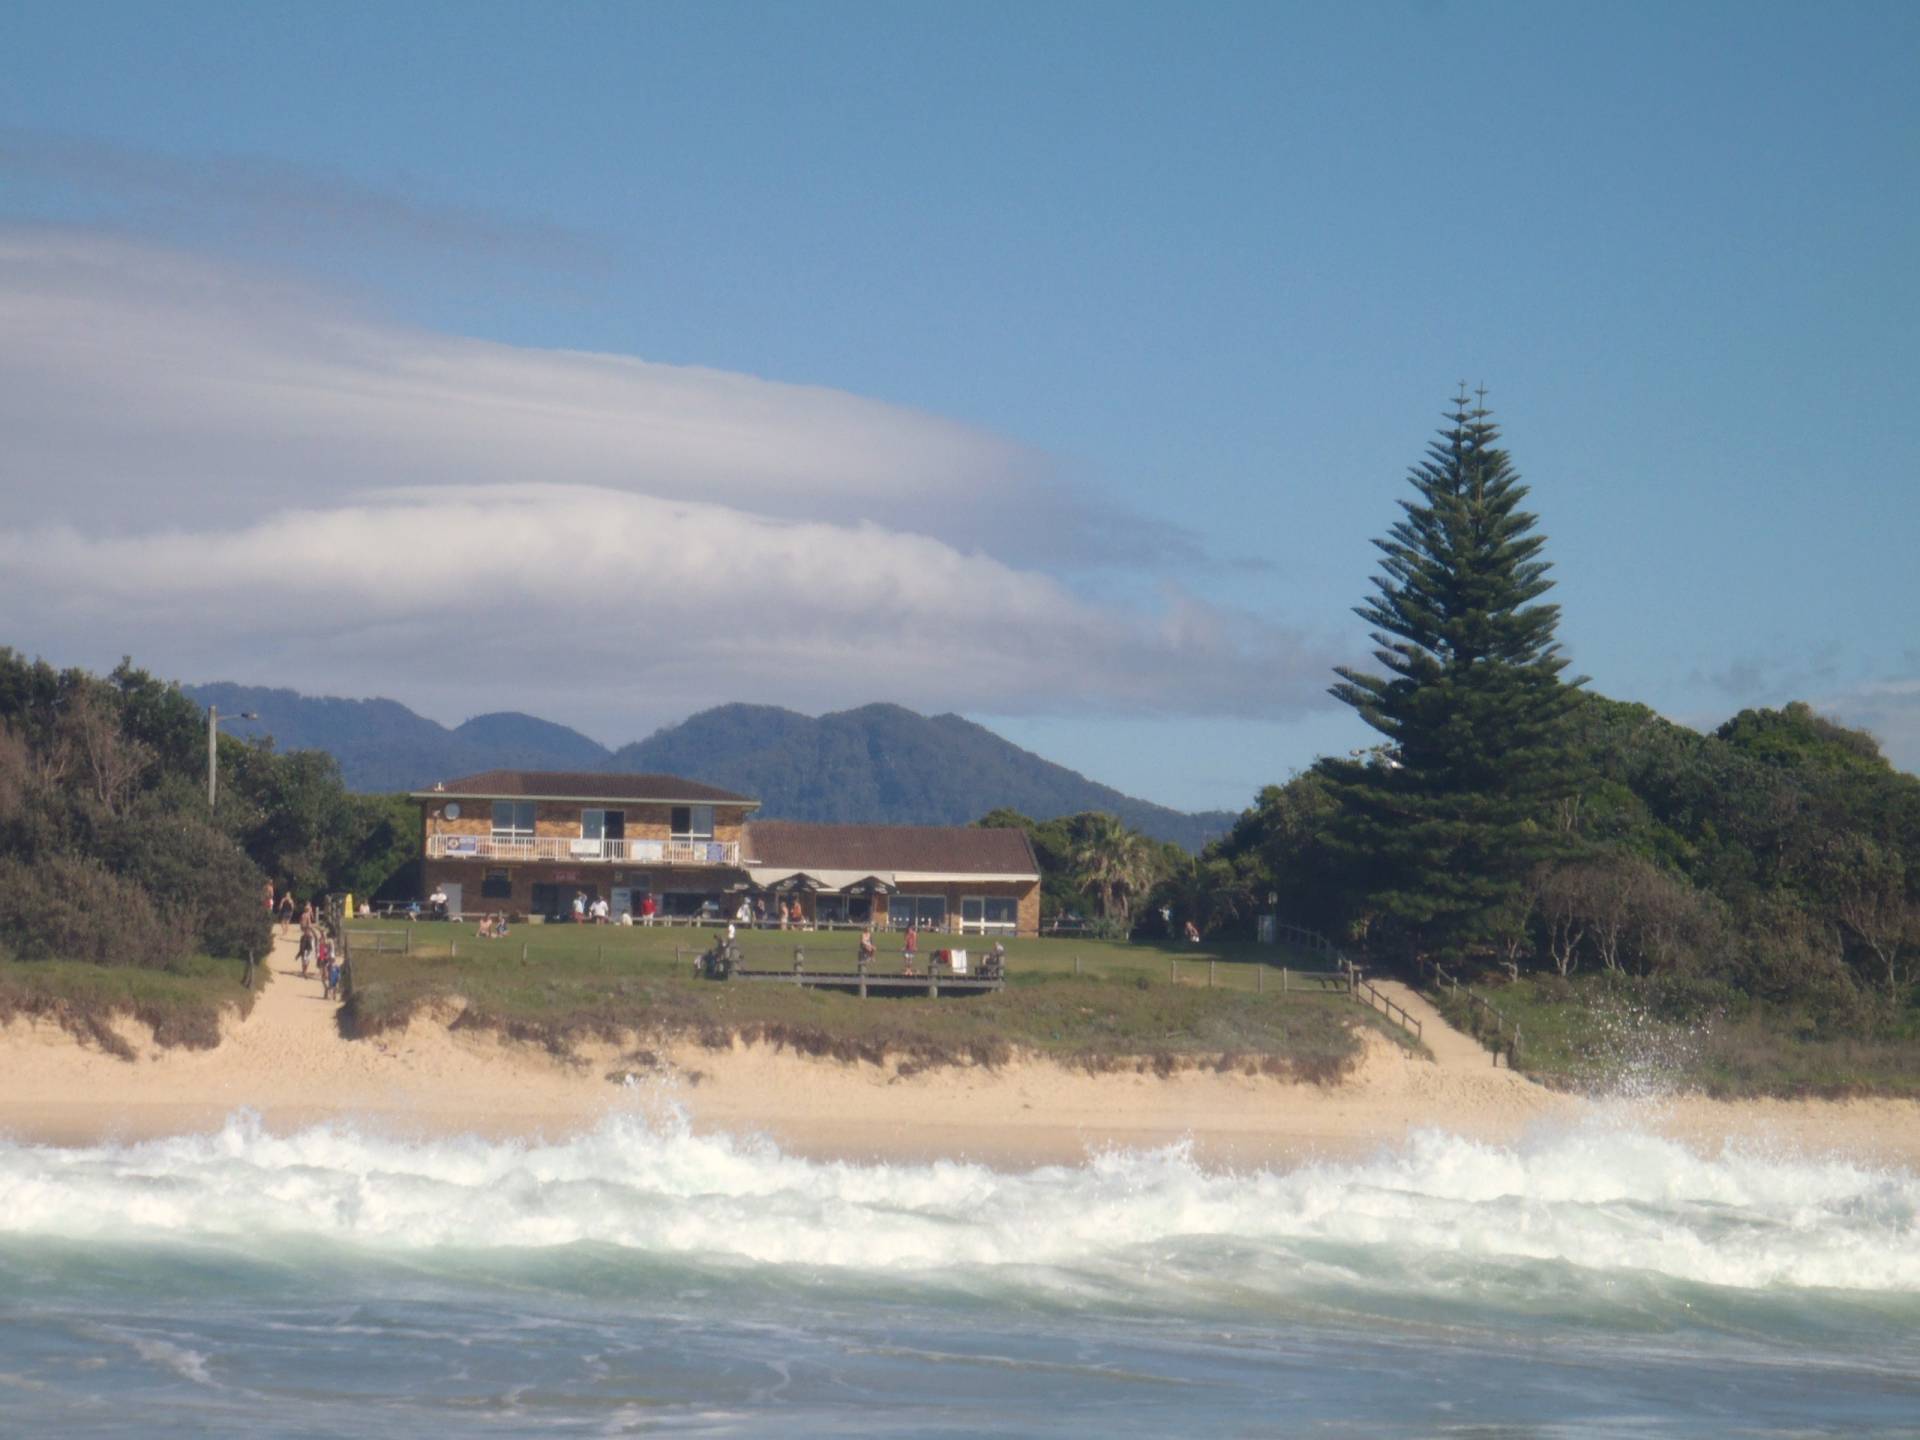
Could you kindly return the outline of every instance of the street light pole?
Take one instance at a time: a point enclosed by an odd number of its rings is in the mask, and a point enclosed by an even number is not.
[[[208,711],[208,756],[207,779],[208,800],[210,813],[215,809],[217,785],[217,729],[220,719],[216,705],[210,705]],[[259,716],[256,712],[242,712],[227,719],[257,720]]]

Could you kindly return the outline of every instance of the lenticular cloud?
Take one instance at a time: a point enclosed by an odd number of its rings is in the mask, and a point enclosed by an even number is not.
[[[544,706],[568,715],[667,712],[744,696],[822,708],[884,696],[915,706],[1026,713],[1095,708],[1135,713],[1272,715],[1317,702],[1327,657],[1286,631],[1171,590],[1098,606],[1031,560],[1038,514],[1071,528],[1074,508],[1040,456],[972,428],[833,390],[615,356],[526,349],[396,327],[283,283],[91,236],[0,233],[0,405],[8,508],[0,518],[0,601],[15,620],[14,642],[69,655],[134,655],[163,670],[351,692],[428,689],[483,710],[536,690]]]

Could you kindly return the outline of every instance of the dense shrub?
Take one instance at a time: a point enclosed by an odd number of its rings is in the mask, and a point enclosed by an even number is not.
[[[15,958],[25,961],[68,959],[103,965],[123,965],[162,968],[182,962],[194,951],[192,922],[180,911],[158,905],[139,883],[117,875],[97,862],[74,856],[44,856],[31,864],[0,857],[0,941]]]
[[[178,912],[192,928],[199,949],[212,956],[265,955],[271,944],[270,926],[261,903],[262,874],[235,843],[202,819],[155,809],[128,817],[106,828],[101,840],[102,859],[122,877],[139,884],[162,904]]]

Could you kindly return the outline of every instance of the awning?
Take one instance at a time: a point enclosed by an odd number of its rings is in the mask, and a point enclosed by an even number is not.
[[[754,887],[764,889],[803,889],[825,892],[843,892],[857,890],[885,893],[895,888],[891,874],[851,870],[826,870],[804,871],[784,867],[748,866],[748,875]]]

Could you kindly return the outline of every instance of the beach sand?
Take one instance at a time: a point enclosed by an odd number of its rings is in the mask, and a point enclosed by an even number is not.
[[[70,1146],[216,1129],[237,1111],[252,1110],[274,1132],[338,1120],[401,1135],[561,1136],[594,1125],[609,1113],[683,1108],[696,1131],[766,1136],[789,1152],[817,1159],[974,1160],[1004,1168],[1083,1161],[1091,1151],[1190,1143],[1201,1164],[1239,1169],[1359,1156],[1434,1127],[1493,1144],[1513,1144],[1540,1127],[1616,1121],[1679,1139],[1708,1154],[1733,1141],[1920,1169],[1920,1103],[1894,1100],[1717,1102],[1694,1096],[1595,1103],[1552,1092],[1502,1068],[1410,991],[1395,987],[1394,998],[1422,1017],[1432,1058],[1411,1055],[1370,1031],[1364,1058],[1349,1081],[1326,1088],[1210,1071],[1087,1074],[1035,1059],[992,1068],[945,1067],[902,1076],[895,1068],[811,1059],[766,1047],[590,1046],[567,1058],[481,1032],[450,1030],[443,1015],[373,1040],[342,1040],[317,980],[301,980],[287,944],[274,952],[275,977],[245,1021],[229,1021],[223,1043],[211,1051],[157,1050],[137,1025],[122,1029],[139,1058],[118,1060],[51,1026],[16,1019],[0,1031],[0,1138]]]

